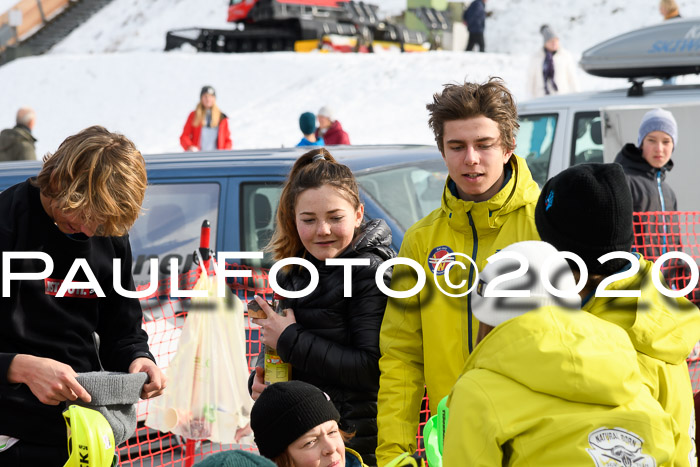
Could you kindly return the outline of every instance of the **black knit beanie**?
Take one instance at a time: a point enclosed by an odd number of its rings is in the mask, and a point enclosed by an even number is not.
[[[600,264],[598,258],[607,253],[617,251],[630,252],[633,239],[633,208],[631,194],[622,166],[618,164],[587,163],[570,167],[547,181],[542,190],[535,211],[536,226],[542,240],[552,244],[560,251],[569,251],[581,257],[587,266],[589,274],[598,274],[609,275],[618,271],[629,263],[625,260],[617,259]]]
[[[305,433],[319,425],[330,420],[338,421],[341,417],[334,405],[323,391],[313,385],[300,381],[289,381],[272,384],[265,389],[254,404],[251,413],[251,427],[254,433],[255,442],[261,455],[271,459],[283,453],[289,445]]]

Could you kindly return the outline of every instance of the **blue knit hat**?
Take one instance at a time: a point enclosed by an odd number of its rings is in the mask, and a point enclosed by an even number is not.
[[[641,148],[644,138],[650,133],[654,131],[661,131],[667,134],[672,138],[675,150],[677,143],[678,133],[678,129],[676,121],[672,113],[662,109],[659,108],[648,111],[643,117],[640,125],[637,146]]]
[[[306,112],[300,115],[299,121],[299,125],[300,129],[304,135],[308,135],[314,133],[316,129],[316,118],[314,114],[310,112]]]

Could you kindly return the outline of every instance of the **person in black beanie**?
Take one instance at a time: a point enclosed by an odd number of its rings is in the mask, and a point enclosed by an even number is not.
[[[684,297],[672,298],[664,296],[654,284],[664,285],[660,276],[653,278],[653,264],[635,252],[635,262],[617,258],[600,263],[599,258],[604,254],[616,252],[630,253],[633,239],[633,218],[632,197],[622,167],[618,164],[590,164],[575,165],[553,177],[544,185],[535,210],[535,221],[542,240],[550,243],[560,251],[569,251],[582,258],[587,270],[587,275],[570,261],[577,280],[587,277],[585,285],[579,293],[583,302],[583,310],[623,328],[636,349],[644,383],[649,386],[664,410],[673,417],[682,436],[676,442],[673,465],[697,465],[693,439],[695,435],[693,395],[686,359],[700,337],[700,310]],[[601,284],[605,278],[611,278],[612,282]]]
[[[253,406],[250,422],[256,444],[261,455],[273,460],[278,467],[304,467],[308,465],[331,465],[341,467],[349,466],[356,467],[364,466],[360,455],[345,446],[345,441],[351,437],[337,427],[341,416],[327,394],[313,385],[300,381],[287,381],[273,384],[263,391]]]
[[[535,210],[535,217],[537,228],[542,240],[553,244],[558,250],[574,252],[583,259],[590,274],[607,276],[623,268],[627,262],[621,258],[603,263],[598,263],[598,257],[610,252],[621,251],[629,252],[633,241],[632,214],[632,204],[631,195],[621,166],[617,164],[590,164],[578,165],[570,168],[549,180],[544,186]],[[590,222],[599,218],[601,222]]]

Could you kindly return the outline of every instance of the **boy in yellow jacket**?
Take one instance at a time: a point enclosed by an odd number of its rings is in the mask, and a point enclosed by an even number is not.
[[[514,244],[504,249],[502,253],[519,255],[519,259],[499,259],[489,263],[480,274],[479,286],[472,301],[473,312],[481,323],[479,338],[483,338],[467,361],[465,371],[455,386],[448,401],[449,415],[443,454],[443,466],[590,466],[594,465],[627,466],[669,465],[679,435],[671,418],[652,396],[640,373],[635,350],[625,332],[617,326],[580,310],[580,299],[575,290],[576,280],[568,264],[554,247],[544,242],[527,241]],[[545,289],[543,275],[557,290],[570,292],[565,298],[557,297]],[[504,274],[517,270],[524,263],[528,272],[503,282]],[[504,298],[503,292],[516,293],[520,292],[529,296]]]
[[[478,324],[472,315],[469,289],[473,283],[476,268],[481,268],[490,255],[514,242],[538,238],[534,222],[534,207],[540,191],[524,160],[513,154],[518,126],[516,105],[512,96],[500,79],[492,79],[483,84],[470,83],[446,85],[427,107],[430,113],[429,122],[449,173],[444,189],[441,206],[411,227],[405,234],[399,256],[413,260],[420,265],[427,279],[421,291],[409,298],[388,300],[380,335],[380,387],[378,397],[378,465],[383,466],[402,453],[415,451],[419,409],[426,386],[432,410],[454,385],[473,346]],[[416,285],[416,271],[407,266],[395,265],[391,287],[394,291],[408,291]]]
[[[693,395],[686,360],[694,345],[700,338],[700,312],[687,298],[669,298],[661,294],[652,281],[652,264],[635,252],[637,261],[616,259],[600,262],[599,258],[605,254],[615,252],[630,252],[633,238],[632,200],[622,167],[617,164],[582,164],[568,169],[549,180],[544,187],[536,208],[536,222],[541,237],[561,251],[569,251],[578,255],[586,266],[588,280],[580,293],[584,310],[623,329],[635,347],[644,382],[667,413],[672,416],[680,432],[673,458],[672,466],[697,466]],[[615,276],[611,283],[598,287],[604,279]],[[618,274],[638,266],[635,274]],[[658,276],[664,287],[663,277]]]

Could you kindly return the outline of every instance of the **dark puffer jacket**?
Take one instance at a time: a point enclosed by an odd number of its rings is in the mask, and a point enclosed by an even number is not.
[[[642,150],[631,143],[627,143],[616,157],[615,162],[621,164],[625,172],[629,187],[632,195],[635,226],[635,236],[633,248],[640,253],[647,259],[652,261],[668,251],[681,251],[682,247],[678,217],[674,215],[659,216],[651,214],[636,214],[657,211],[677,211],[677,200],[675,194],[671,188],[665,181],[666,175],[673,167],[672,159],[662,168],[654,168],[642,157]],[[685,287],[685,280],[680,279],[687,274],[690,279],[689,271],[685,263],[671,259],[663,270],[665,278],[670,285],[674,285],[679,289]]]
[[[381,263],[396,256],[391,247],[391,231],[382,219],[374,219],[367,222],[348,248],[338,258],[369,258],[370,266],[352,267],[352,297],[343,297],[344,267],[328,266],[306,253],[304,257],[314,264],[319,273],[319,284],[313,292],[302,298],[285,300],[284,307],[293,309],[297,322],[286,328],[279,338],[277,350],[282,359],[292,364],[292,378],[313,384],[327,393],[341,414],[340,429],[356,433],[347,446],[359,452],[367,465],[376,465],[375,452],[377,441],[377,395],[379,384],[379,333],[388,297],[377,288],[374,275]],[[281,274],[278,278],[279,285],[286,290],[300,290],[306,287],[311,279],[305,268],[296,268],[287,274]],[[382,275],[387,288],[391,281],[391,267]],[[259,359],[257,366],[265,366]]]
[[[677,211],[677,202],[675,194],[669,185],[665,183],[666,173],[674,167],[672,159],[663,167],[659,169],[652,167],[642,156],[642,151],[632,143],[627,143],[616,157],[615,162],[621,164],[625,172],[632,195],[634,212],[665,211]],[[661,189],[661,195],[659,191],[659,185]]]

